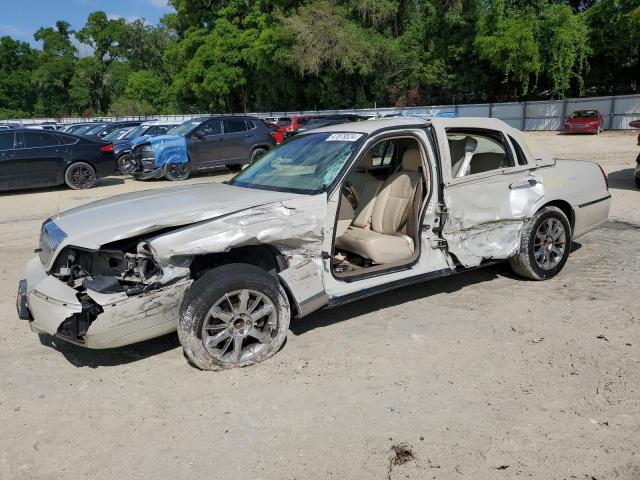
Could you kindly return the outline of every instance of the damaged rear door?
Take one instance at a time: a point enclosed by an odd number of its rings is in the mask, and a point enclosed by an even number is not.
[[[449,154],[443,156],[443,169],[449,169],[450,176],[444,187],[443,224],[442,235],[446,241],[448,250],[466,267],[478,266],[483,260],[496,259],[507,259],[519,250],[521,232],[524,224],[531,215],[533,206],[544,194],[542,179],[536,176],[534,165],[530,165],[520,149],[514,149],[502,131],[485,129],[457,129],[446,129],[446,148]]]

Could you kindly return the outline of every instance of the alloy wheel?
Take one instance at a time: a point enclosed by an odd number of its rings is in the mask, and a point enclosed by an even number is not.
[[[533,247],[535,260],[538,266],[544,270],[550,270],[556,267],[561,261],[564,255],[566,244],[566,234],[564,226],[560,220],[556,218],[548,218],[539,225],[535,235]]]
[[[202,340],[205,347],[210,354],[220,361],[227,363],[237,363],[249,361],[267,347],[273,338],[273,334],[277,331],[277,311],[272,300],[266,295],[255,290],[245,289],[227,293],[214,304],[209,311],[203,323],[202,330]]]

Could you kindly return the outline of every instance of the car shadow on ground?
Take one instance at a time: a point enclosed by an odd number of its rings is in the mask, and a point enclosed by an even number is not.
[[[33,188],[5,191],[0,191],[0,196],[15,196],[29,194],[47,193],[65,191],[74,191],[65,185]],[[93,187],[91,189],[75,190],[78,192],[85,192],[94,189],[100,189],[98,188],[122,184],[126,181],[121,177],[106,177],[97,180]]]
[[[354,318],[379,310],[400,305],[420,299],[443,293],[451,293],[476,284],[493,280],[501,276],[510,276],[509,266],[505,262],[496,265],[465,272],[438,279],[423,282],[382,293],[338,307],[319,311],[301,319],[291,319],[290,330],[295,335],[302,335],[313,329],[330,326],[336,323],[352,320],[361,321]]]
[[[634,168],[626,168],[621,170],[615,171],[608,174],[609,187],[613,189],[626,190],[639,190],[635,183],[634,176]]]
[[[118,348],[99,350],[89,349],[69,343],[46,334],[40,334],[40,340],[41,344],[57,351],[62,354],[68,362],[77,367],[87,367],[92,368],[118,366],[139,361],[180,347],[180,343],[176,332],[146,341]]]

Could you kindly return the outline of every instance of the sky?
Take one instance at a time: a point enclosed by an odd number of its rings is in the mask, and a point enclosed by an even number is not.
[[[55,26],[55,22],[59,20],[65,20],[71,24],[73,30],[79,30],[85,23],[89,13],[98,10],[104,11],[110,16],[116,18],[122,17],[130,21],[140,17],[152,24],[156,24],[164,14],[173,10],[167,6],[167,0],[0,0],[0,36],[7,35],[19,40],[28,41],[34,46],[38,46],[32,35],[42,26]]]

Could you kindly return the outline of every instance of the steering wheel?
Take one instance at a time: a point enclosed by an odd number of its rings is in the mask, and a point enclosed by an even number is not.
[[[359,199],[353,186],[350,181],[346,181],[342,187],[342,192],[349,202],[354,210],[357,210],[359,203]]]

